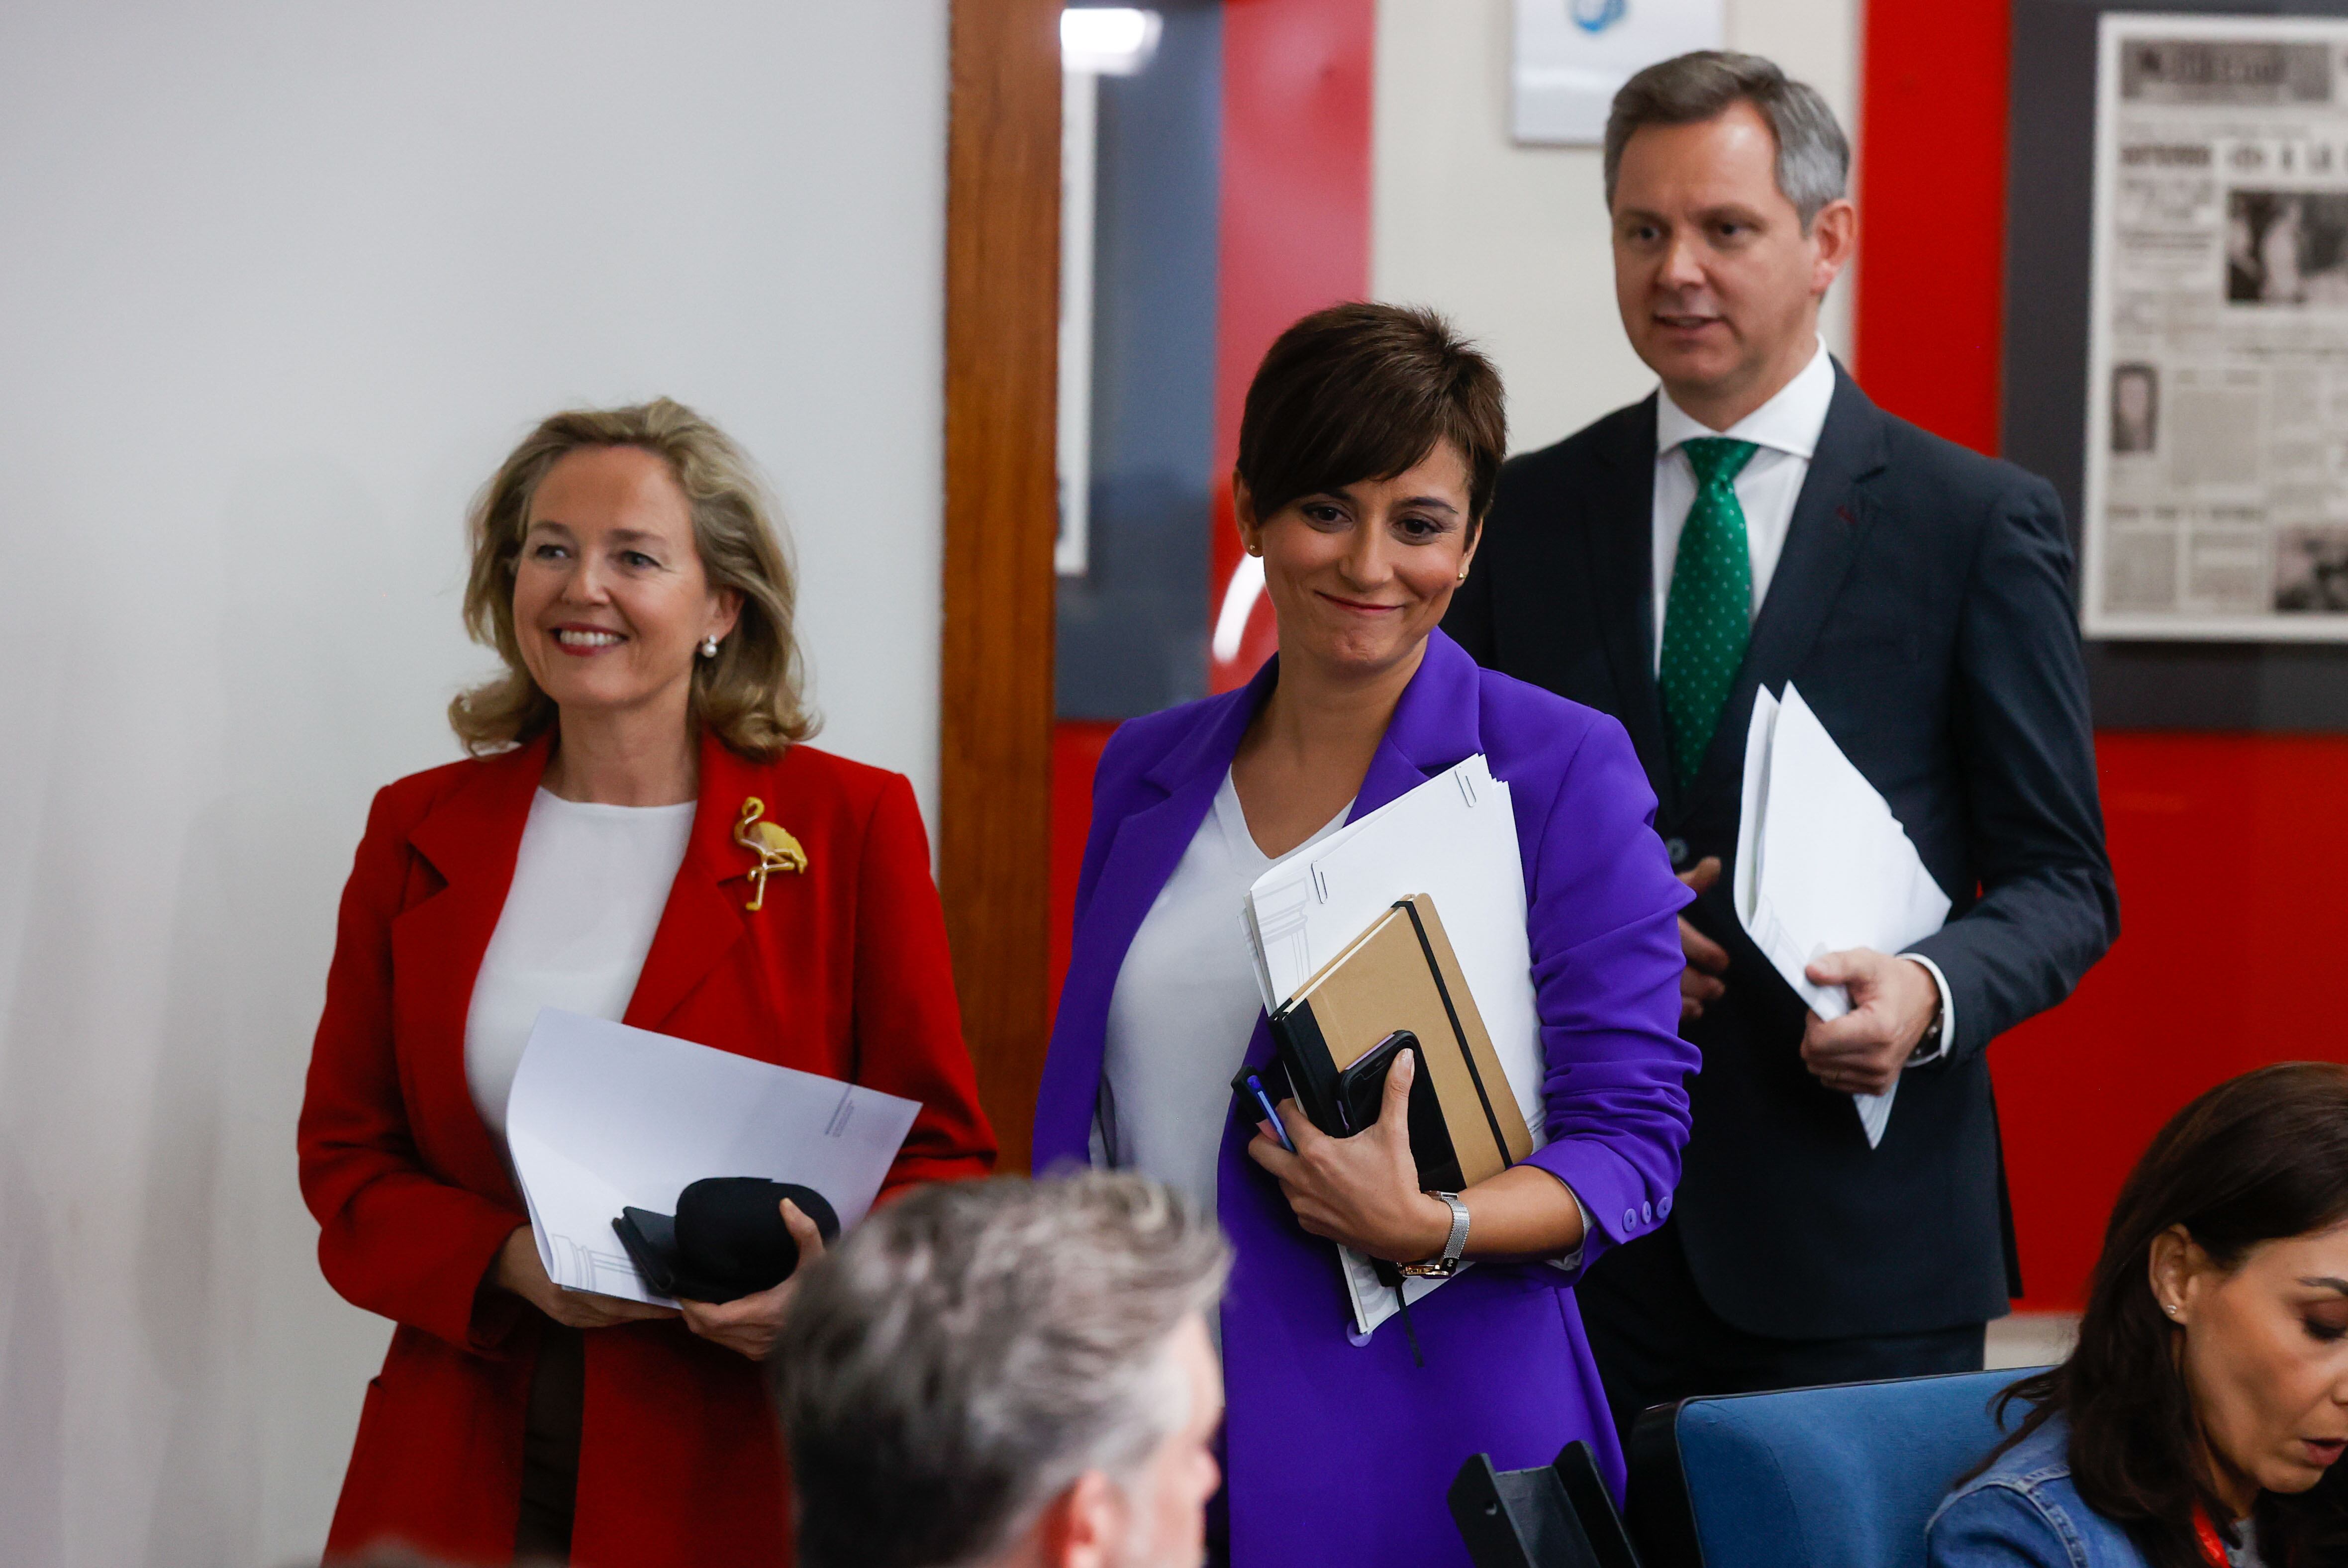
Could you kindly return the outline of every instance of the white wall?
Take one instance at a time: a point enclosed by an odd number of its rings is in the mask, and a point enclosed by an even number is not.
[[[1492,352],[1509,387],[1512,448],[1521,450],[1546,445],[1653,388],[1653,379],[1626,345],[1614,302],[1599,150],[1514,145],[1508,133],[1511,0],[1378,0],[1372,271],[1376,297],[1441,307]],[[1727,0],[1727,46],[1766,55],[1821,91],[1855,140],[1860,0]],[[1835,352],[1849,355],[1849,277],[1831,294],[1822,333]]]
[[[945,0],[705,0],[545,3],[16,0],[0,10],[0,1557],[15,1568],[241,1565],[315,1557],[385,1325],[338,1301],[320,1280],[294,1182],[293,1130],[340,885],[375,787],[455,755],[440,708],[485,663],[458,627],[463,503],[522,430],[554,406],[672,393],[714,415],[769,468],[795,531],[825,744],[914,776],[926,810],[935,799]]]

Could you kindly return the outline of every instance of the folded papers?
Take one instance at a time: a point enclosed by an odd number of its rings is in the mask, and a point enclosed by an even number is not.
[[[1745,930],[1783,978],[1821,1018],[1833,1019],[1851,1011],[1846,988],[1816,985],[1806,975],[1807,965],[1824,954],[1860,947],[1897,954],[1941,928],[1952,906],[1884,799],[1847,758],[1790,681],[1779,700],[1757,690],[1746,740],[1737,851],[1731,898]],[[1897,1082],[1885,1094],[1852,1096],[1870,1147],[1880,1144],[1897,1092]]]
[[[811,1187],[829,1199],[840,1225],[851,1228],[866,1214],[921,1107],[915,1101],[609,1021],[547,1008],[539,1013],[515,1078],[507,1110],[509,1147],[544,1267],[561,1287],[662,1305],[675,1304],[651,1287],[615,1234],[612,1222],[628,1207],[668,1213],[686,1186],[706,1177],[755,1176]]]

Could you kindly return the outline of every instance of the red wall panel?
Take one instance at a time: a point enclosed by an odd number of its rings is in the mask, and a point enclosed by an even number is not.
[[[2348,738],[2106,734],[2097,739],[2101,789],[2122,906],[2123,937],[2067,1003],[2003,1038],[1992,1049],[2031,1309],[2077,1306],[2114,1195],[2152,1134],[2185,1102],[2219,1080],[2282,1058],[2348,1060],[2335,985],[2348,941],[2338,890],[2348,883],[2348,837],[2330,825],[2338,802],[2348,799]]]
[[[1998,444],[2004,217],[2009,0],[1871,0],[1865,19],[1858,189],[1861,227],[1856,281],[1854,367],[1876,402],[1903,418],[1984,452]]]
[[[1366,295],[1369,283],[1375,0],[1227,0],[1224,15],[1224,110],[1215,419],[1218,484],[1210,573],[1210,616],[1220,613],[1227,586],[1241,557],[1232,516],[1229,484],[1246,389],[1266,348],[1295,319],[1321,306]],[[1269,603],[1258,595],[1236,657],[1210,661],[1210,689],[1220,692],[1245,683],[1275,647]]]

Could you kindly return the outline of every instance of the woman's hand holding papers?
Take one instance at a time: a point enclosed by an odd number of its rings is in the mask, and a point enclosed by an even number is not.
[[[599,1328],[632,1322],[677,1316],[675,1310],[617,1297],[566,1290],[555,1284],[544,1270],[532,1230],[526,1225],[510,1233],[498,1256],[492,1276],[494,1284],[526,1300],[558,1324],[575,1329]]]
[[[1247,1152],[1277,1179],[1302,1228],[1371,1257],[1395,1263],[1416,1263],[1441,1254],[1452,1223],[1450,1207],[1421,1190],[1408,1140],[1408,1097],[1416,1070],[1416,1052],[1403,1051],[1387,1075],[1379,1120],[1353,1138],[1333,1138],[1321,1132],[1292,1099],[1278,1108],[1297,1151],[1283,1150],[1271,1122],[1261,1122]],[[1541,1258],[1569,1255],[1583,1243],[1581,1208],[1571,1190],[1544,1168],[1519,1163],[1461,1193],[1472,1214],[1466,1253],[1470,1257]]]
[[[566,1290],[552,1283],[541,1262],[532,1231],[524,1226],[510,1233],[492,1272],[492,1283],[530,1303],[555,1322],[572,1328],[593,1329],[635,1322],[680,1317],[693,1333],[756,1361],[768,1356],[795,1289],[798,1273],[769,1290],[721,1304],[683,1301],[679,1310],[606,1295]],[[782,1217],[798,1247],[801,1270],[824,1253],[821,1230],[795,1204],[787,1200],[779,1205]]]
[[[1320,1131],[1293,1100],[1283,1102],[1279,1115],[1297,1150],[1292,1155],[1281,1146],[1269,1121],[1261,1123],[1249,1154],[1279,1181],[1303,1230],[1337,1242],[1368,1256],[1395,1263],[1417,1261],[1441,1253],[1452,1222],[1449,1207],[1420,1190],[1407,1126],[1408,1095],[1417,1069],[1416,1050],[1399,1052],[1385,1079],[1379,1120],[1353,1138],[1333,1138]]]
[[[757,1362],[769,1356],[802,1272],[825,1252],[819,1226],[788,1198],[780,1203],[781,1215],[799,1250],[799,1264],[791,1275],[768,1290],[718,1305],[685,1300],[681,1302],[685,1325],[693,1333]]]

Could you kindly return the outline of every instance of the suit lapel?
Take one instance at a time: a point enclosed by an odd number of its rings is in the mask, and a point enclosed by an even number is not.
[[[1593,488],[1586,501],[1585,542],[1593,609],[1620,703],[1618,710],[1653,786],[1668,811],[1676,795],[1654,671],[1653,520],[1656,428],[1654,395],[1628,410],[1620,438],[1601,448]]]
[[[750,852],[733,842],[733,831],[746,799],[761,792],[755,770],[706,732],[700,740],[700,793],[686,851],[623,1019],[631,1026],[656,1030],[743,937],[747,872],[754,862]],[[769,818],[786,803],[767,799]],[[744,888],[731,891],[723,883],[743,882]]]
[[[1366,772],[1347,820],[1356,820],[1401,797],[1437,773],[1457,765],[1480,750],[1480,694],[1478,666],[1450,636],[1437,629],[1430,634],[1421,664],[1406,687]]]
[[[1185,780],[1171,793],[1120,820],[1097,881],[1098,894],[1074,942],[1087,965],[1095,964],[1111,985],[1145,917],[1182,859],[1214,801],[1223,776],[1219,770]]]
[[[551,747],[543,737],[511,752],[489,758],[410,830],[409,844],[439,875],[445,886],[394,918],[394,1010],[399,1038],[412,1043],[405,1064],[416,1106],[415,1119],[448,1166],[444,1174],[460,1185],[519,1203],[502,1159],[473,1107],[465,1068],[466,1026],[474,983],[510,891],[522,832]]]
[[[1105,1018],[1109,997],[1127,951],[1157,897],[1175,871],[1211,807],[1248,725],[1278,680],[1276,653],[1244,686],[1207,706],[1192,733],[1153,764],[1137,784],[1140,796],[1121,819],[1095,883],[1094,901],[1073,936],[1070,976],[1084,976],[1098,994],[1066,999],[1063,1011],[1081,1005]],[[1099,1039],[1101,1032],[1094,1029],[1086,1037]]]
[[[1141,785],[1159,797],[1130,811],[1119,824],[1097,880],[1096,900],[1075,935],[1070,992],[1063,1000],[1064,1028],[1079,1015],[1090,1022],[1070,1037],[1104,1044],[1107,1009],[1127,952],[1145,918],[1179,864],[1211,807],[1248,726],[1278,681],[1276,654],[1244,688],[1231,694],[1185,742],[1173,748],[1144,775]],[[1420,784],[1430,772],[1457,763],[1478,749],[1477,666],[1440,629],[1431,632],[1425,659],[1405,692],[1370,764],[1348,819],[1356,820]],[[1099,1059],[1095,1054],[1085,1078],[1097,1085]]]
[[[1133,785],[1127,798],[1103,806],[1123,813],[1072,942],[1072,959],[1055,1027],[1053,1052],[1039,1097],[1035,1153],[1040,1167],[1058,1159],[1080,1159],[1099,1097],[1108,1011],[1118,975],[1138,929],[1200,828],[1249,724],[1277,683],[1277,655],[1242,689],[1206,704],[1191,734],[1173,746]],[[1373,758],[1348,820],[1357,819],[1415,787],[1433,769],[1456,763],[1479,748],[1478,668],[1459,646],[1437,629]],[[1263,1046],[1260,1028],[1251,1049]]]
[[[1756,690],[1764,686],[1777,694],[1808,654],[1848,575],[1870,520],[1863,481],[1884,468],[1887,458],[1881,415],[1838,363],[1837,386],[1821,436],[1790,521],[1788,532],[1742,665],[1691,795],[1701,796],[1717,789],[1736,790]]]

